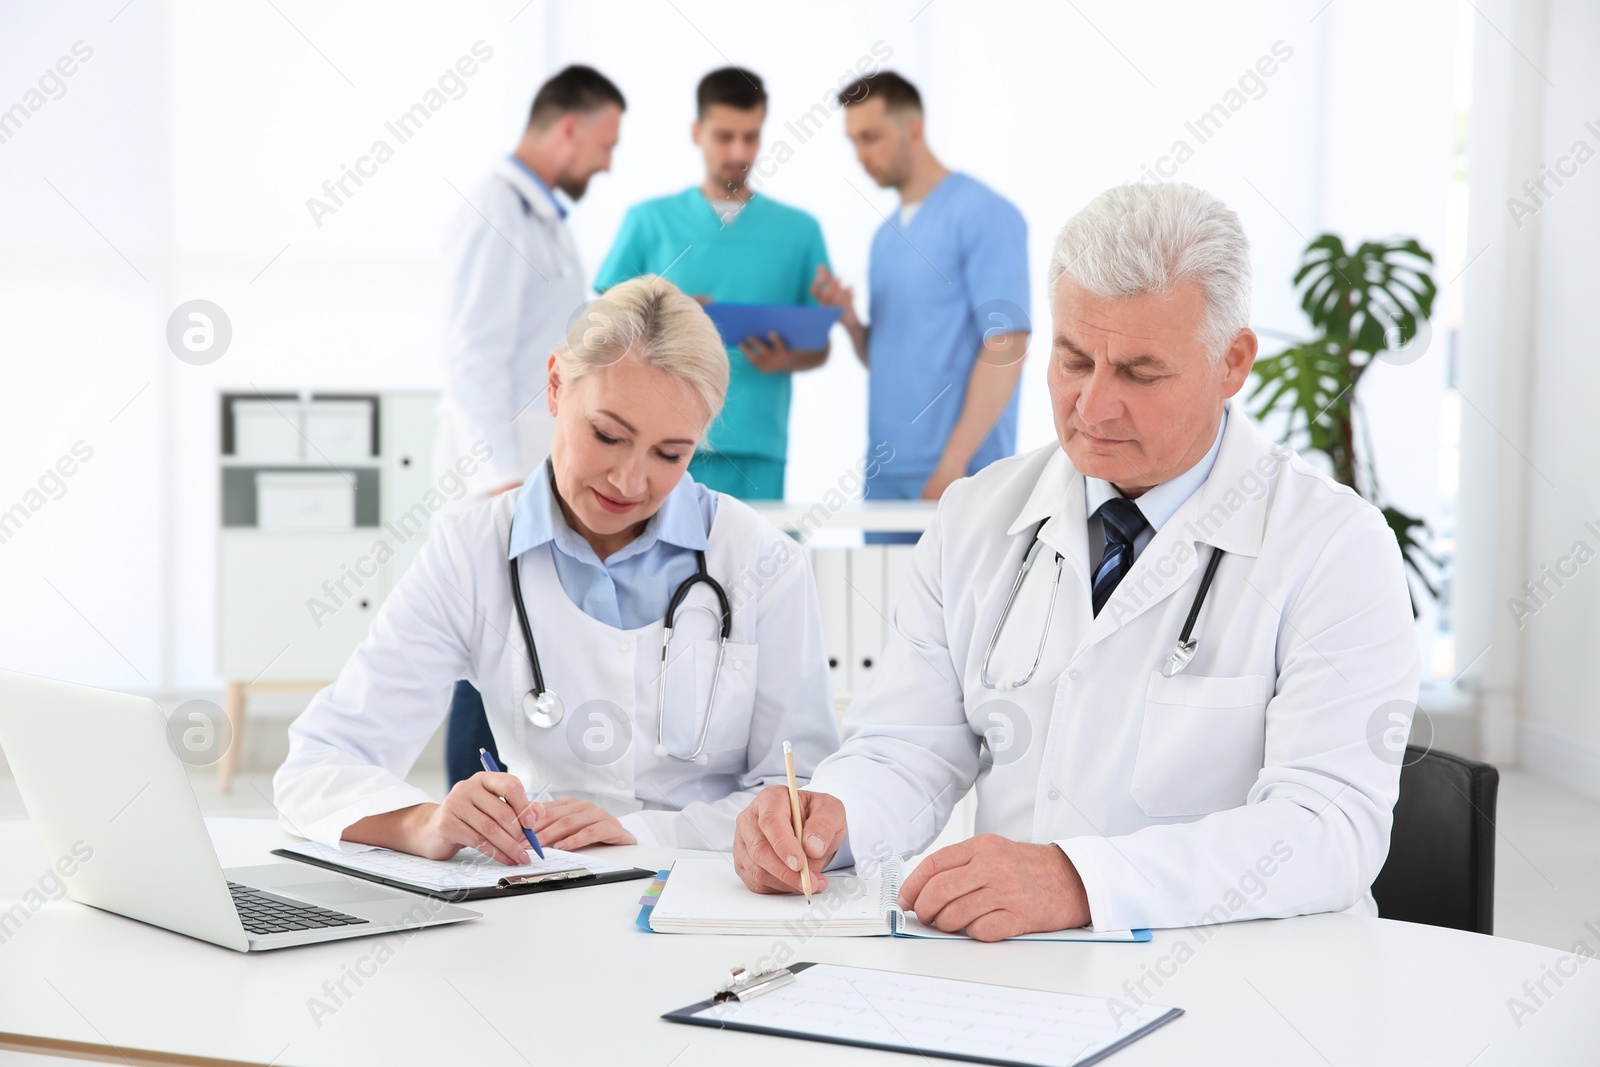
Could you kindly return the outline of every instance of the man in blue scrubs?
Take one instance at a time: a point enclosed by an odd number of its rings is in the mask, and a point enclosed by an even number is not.
[[[868,324],[855,314],[852,291],[824,268],[818,270],[813,292],[822,303],[842,307],[842,321],[869,373],[869,451],[891,446],[894,454],[867,482],[868,498],[937,500],[952,482],[1015,452],[1019,378],[1030,331],[1026,224],[1019,210],[975,178],[945,168],[926,145],[920,94],[905,78],[886,70],[858,80],[839,91],[848,133],[862,165],[880,187],[894,187],[902,205],[877,229],[870,251]],[[899,540],[891,534],[874,540]]]
[[[759,75],[731,66],[706,74],[697,91],[698,117],[691,130],[707,168],[702,182],[681,192],[640,203],[630,209],[594,284],[598,292],[643,273],[659,273],[697,299],[744,303],[797,305],[816,303],[809,289],[816,272],[829,266],[820,226],[811,215],[756,193],[748,183],[749,171],[758,159],[767,98]],[[792,374],[819,366],[827,360],[828,347],[812,351],[791,351],[775,333],[767,338],[749,338],[728,349],[731,376],[725,406],[688,468],[697,482],[744,500],[783,498]]]

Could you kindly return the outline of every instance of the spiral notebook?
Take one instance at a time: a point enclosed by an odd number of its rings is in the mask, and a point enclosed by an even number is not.
[[[682,857],[674,865],[657,895],[647,892],[638,924],[659,933],[722,934],[805,934],[809,936],[888,936],[929,939],[966,939],[964,932],[947,933],[920,921],[914,913],[900,908],[897,897],[907,871],[899,857],[891,856],[872,873],[830,872],[828,890],[815,894],[809,905],[803,897],[752,893],[738,877],[727,855]],[[1151,940],[1150,930],[1100,931],[1080,928],[1022,935],[1010,940],[1109,942],[1142,942]]]

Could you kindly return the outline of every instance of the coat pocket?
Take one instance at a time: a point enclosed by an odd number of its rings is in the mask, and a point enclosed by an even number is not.
[[[1266,676],[1207,677],[1180,675],[1170,678],[1153,671],[1147,690],[1144,715],[1131,783],[1132,797],[1150,817],[1198,816],[1242,805],[1263,766],[1265,709],[1272,685]]]
[[[665,743],[672,753],[687,755],[696,749],[702,727],[706,733],[704,750],[707,755],[736,752],[742,755],[747,747],[756,694],[758,646],[728,641],[720,671],[716,669],[719,643],[716,639],[697,639],[692,654],[694,664],[692,692],[689,686],[671,686],[665,694]],[[715,685],[715,700],[712,704],[713,681]]]

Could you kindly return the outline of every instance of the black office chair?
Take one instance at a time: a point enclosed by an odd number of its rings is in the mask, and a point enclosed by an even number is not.
[[[1445,752],[1408,745],[1396,803],[1388,857],[1372,888],[1381,917],[1488,934],[1493,933],[1493,903],[1496,802],[1499,772],[1493,765]]]

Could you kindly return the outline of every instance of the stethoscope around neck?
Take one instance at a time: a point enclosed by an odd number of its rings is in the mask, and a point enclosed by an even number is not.
[[[1031,544],[1023,559],[986,648],[980,668],[980,684],[985,688],[1004,692],[1018,689],[1028,684],[1038,670],[1047,641],[1057,595],[1060,585],[1064,559],[1060,552],[1055,552],[1055,573],[1043,627],[1032,666],[1020,680],[995,682],[989,678],[990,661],[1018,593],[1043,546],[1039,537],[1046,520],[1034,528]],[[1175,645],[1162,668],[1162,676],[1170,678],[1182,672],[1194,658],[1198,643],[1193,633],[1198,616],[1212,583],[1224,549],[1214,547],[1201,581]]]
[[[707,571],[704,552],[696,550],[696,572],[678,585],[669,601],[663,620],[661,672],[657,688],[657,732],[656,755],[680,762],[706,762],[704,751],[715,706],[718,685],[731,632],[731,603],[723,587]],[[720,622],[718,647],[709,697],[694,749],[685,756],[667,749],[664,736],[666,675],[672,634],[679,609],[694,585],[704,583],[716,596]],[[564,719],[564,705],[559,696],[547,687],[521,590],[519,561],[514,556],[509,562],[510,580],[517,617],[529,659],[534,687],[522,697],[522,711],[527,721],[537,728],[550,729]],[[713,611],[709,606],[701,606],[700,610]]]

